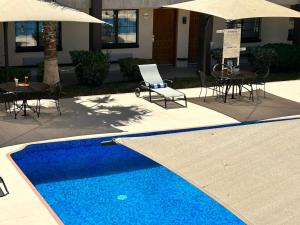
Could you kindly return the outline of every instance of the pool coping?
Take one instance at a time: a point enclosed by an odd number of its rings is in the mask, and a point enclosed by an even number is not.
[[[193,127],[178,129],[171,129],[162,131],[140,132],[125,132],[111,133],[90,135],[78,136],[71,137],[46,140],[41,141],[22,144],[1,148],[3,149],[7,149],[4,154],[11,164],[33,192],[33,193],[39,200],[45,208],[49,213],[51,217],[55,220],[57,224],[64,224],[55,212],[41,195],[23,172],[18,166],[12,158],[12,154],[23,150],[30,145],[51,143],[56,142],[77,141],[82,140],[98,138],[109,137],[111,136],[121,138],[125,136],[144,134],[153,135],[159,135],[172,133],[176,132],[178,133],[196,131],[201,131],[213,129],[220,129],[229,127],[242,126],[254,125],[264,123],[268,123],[285,121],[294,120],[300,120],[300,116],[293,116],[291,117],[274,119],[262,121],[257,121],[247,122],[239,123],[241,122],[223,124],[206,126],[202,127]],[[210,193],[209,193],[202,189],[199,189],[216,201],[240,219],[247,224],[252,224],[248,219],[241,215],[234,209],[225,204]],[[187,181],[193,185],[191,182]]]

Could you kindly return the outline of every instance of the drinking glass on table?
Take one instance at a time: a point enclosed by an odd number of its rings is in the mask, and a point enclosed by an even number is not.
[[[15,78],[14,77],[15,86],[18,87],[18,83],[19,79]]]

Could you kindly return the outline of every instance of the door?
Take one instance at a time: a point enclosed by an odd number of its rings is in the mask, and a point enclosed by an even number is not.
[[[192,12],[190,14],[190,22],[189,39],[189,43],[188,58],[188,62],[191,63],[197,63],[199,47],[199,42],[200,40],[199,35],[200,17],[200,13]]]
[[[175,64],[176,56],[176,51],[177,29],[177,9],[154,9],[153,33],[154,37],[153,48],[153,58],[157,64]]]

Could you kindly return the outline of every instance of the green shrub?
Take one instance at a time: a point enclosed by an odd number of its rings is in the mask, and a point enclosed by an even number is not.
[[[138,65],[148,64],[152,64],[155,63],[154,60],[150,59],[132,58],[125,58],[119,60],[120,69],[123,75],[124,76],[128,78],[129,80],[134,81],[138,81],[142,80],[142,78],[139,70]]]
[[[257,70],[263,70],[266,68],[268,68],[276,62],[278,56],[276,52],[271,48],[262,47],[258,46],[258,47],[247,48],[248,58],[249,63]]]
[[[95,52],[87,51],[71,51],[70,53],[73,64],[78,66],[76,69],[76,74],[78,78],[78,79],[82,84],[93,85],[102,85],[109,71],[109,54],[106,54],[99,51]]]
[[[37,64],[37,81],[39,82],[43,82],[44,74],[44,62],[41,62]]]
[[[222,63],[222,59],[223,49],[221,48],[215,48],[217,49],[212,49],[211,51],[211,55],[212,59],[216,61],[216,63]]]
[[[271,68],[273,72],[299,71],[300,69],[300,46],[293,45],[291,44],[278,43],[276,44],[268,44],[264,46],[264,48],[271,49],[275,51],[277,55],[276,59],[272,64]]]
[[[27,68],[9,67],[8,72],[8,79],[6,76],[6,72],[5,68],[0,68],[0,83],[6,82],[9,81],[14,81],[14,78],[18,78],[20,82],[23,82],[25,77],[25,76],[29,76],[28,77],[30,81],[31,74],[31,70],[28,68]]]

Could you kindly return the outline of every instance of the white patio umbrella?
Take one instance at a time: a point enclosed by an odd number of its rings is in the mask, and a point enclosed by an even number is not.
[[[227,22],[240,19],[252,18],[269,17],[291,17],[293,18],[300,17],[300,13],[296,11],[274,3],[264,0],[194,0],[175,4],[167,5],[163,7],[171,8],[180,9],[203,13],[209,15],[210,15],[206,21],[205,30],[209,22],[209,19],[213,16],[219,17],[227,20]],[[207,64],[206,63],[206,57],[203,58],[203,65]],[[207,54],[207,48],[205,45],[204,49],[204,53]],[[205,43],[207,39],[207,32],[205,32]],[[202,72],[206,73],[205,65]]]
[[[28,21],[64,21],[77,22],[100,23],[104,23],[104,22],[83,12],[68,7],[62,6],[56,3],[52,2],[46,2],[38,0],[0,0],[0,22]]]
[[[9,64],[8,59],[7,27],[7,22],[22,21],[62,21],[75,22],[98,23],[106,23],[102,21],[85,13],[68,7],[62,6],[56,3],[52,2],[46,2],[38,0],[0,0],[0,22],[3,22],[4,32],[4,42],[5,58],[5,62],[6,72]]]
[[[195,0],[169,5],[163,7],[181,9],[198,12],[222,18],[229,21],[248,18],[269,17],[300,17],[300,13],[296,11],[274,3],[264,0]]]

